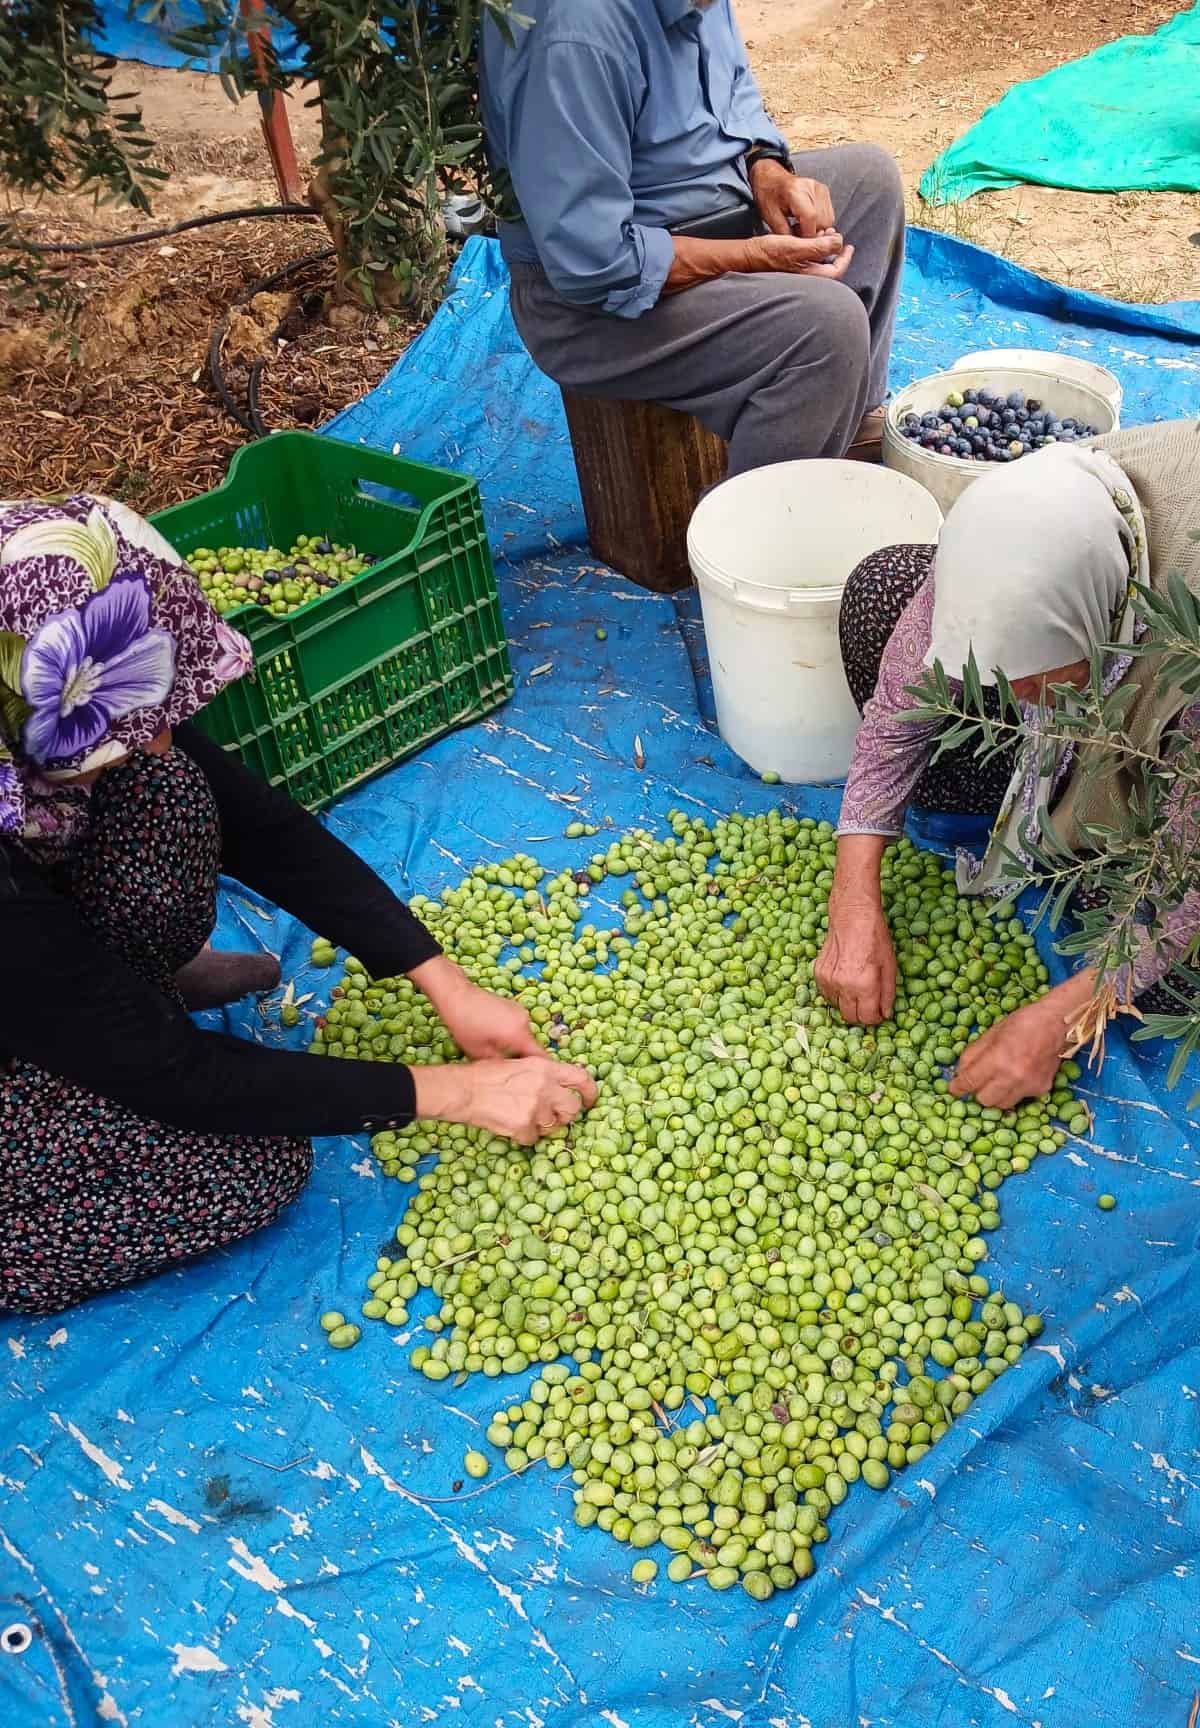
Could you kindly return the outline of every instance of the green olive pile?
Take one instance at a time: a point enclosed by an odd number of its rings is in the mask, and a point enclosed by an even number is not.
[[[758,1601],[810,1574],[832,1512],[860,1480],[877,1491],[923,1455],[1039,1334],[1042,1325],[981,1275],[1003,1180],[1064,1143],[1055,1116],[1077,1131],[1087,1125],[1065,1065],[1051,1098],[1005,1113],[949,1098],[944,1074],[971,1035],[1045,989],[1047,975],[1023,926],[959,895],[941,861],[903,841],[888,850],[882,884],[900,968],[894,1020],[877,1030],[847,1029],[816,995],[811,966],[824,937],[835,846],[829,825],[773,815],[705,823],[676,813],[666,841],[635,831],[579,871],[547,879],[528,856],[480,868],[436,902],[413,907],[482,986],[519,998],[550,1046],[598,1076],[601,1098],[589,1114],[528,1152],[476,1129],[420,1126],[377,1135],[373,1146],[386,1174],[419,1184],[391,1255],[377,1261],[363,1315],[402,1327],[422,1287],[440,1298],[411,1361],[427,1378],[510,1375],[543,1364],[525,1399],[498,1410],[486,1434],[513,1471],[539,1461],[574,1472],[577,1524],[599,1526],[635,1549],[667,1548],[672,1581],[702,1574],[716,1590],[739,1584]],[[428,1063],[454,1054],[443,1029],[407,981],[371,982],[353,959],[313,1045],[329,1055]],[[587,903],[597,884],[623,878],[623,923]],[[639,1559],[634,1578],[648,1583],[658,1568]]]
[[[202,547],[192,552],[188,561],[210,603],[219,614],[226,617],[249,605],[277,616],[286,616],[370,567],[372,560],[319,536],[301,536],[286,555],[274,546],[266,549],[222,547],[216,550]]]

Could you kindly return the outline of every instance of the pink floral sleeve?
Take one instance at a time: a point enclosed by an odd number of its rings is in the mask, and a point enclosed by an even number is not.
[[[902,613],[884,651],[875,693],[865,708],[842,801],[837,833],[897,836],[902,832],[905,815],[916,787],[931,758],[939,721],[918,722],[906,717],[917,704],[907,690],[924,675],[924,658],[931,642],[934,584],[927,578]]]

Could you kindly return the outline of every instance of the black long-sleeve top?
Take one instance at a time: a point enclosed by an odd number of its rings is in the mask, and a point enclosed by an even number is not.
[[[19,1057],[142,1115],[188,1131],[300,1137],[357,1132],[413,1119],[414,1081],[408,1068],[266,1048],[222,1033],[200,1030],[185,1010],[143,979],[93,936],[73,905],[18,848],[0,846],[0,947],[5,975],[0,997],[0,1087],[4,1062]],[[221,870],[358,956],[378,978],[407,973],[441,952],[436,941],[372,869],[286,794],[271,788],[193,727],[180,726],[174,740],[204,772],[217,804],[222,832]]]

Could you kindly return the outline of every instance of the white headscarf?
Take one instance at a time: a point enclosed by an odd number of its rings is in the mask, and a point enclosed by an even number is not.
[[[1057,444],[974,482],[950,510],[942,529],[937,551],[932,639],[925,665],[940,661],[949,676],[958,678],[973,649],[983,683],[994,683],[997,668],[1011,680],[1034,676],[1089,658],[1094,646],[1114,639],[1112,632],[1123,619],[1126,642],[1134,619],[1126,605],[1137,528],[1128,518],[1129,505],[1136,505],[1131,485],[1117,463],[1104,452]]]
[[[950,510],[940,536],[935,562],[932,637],[925,665],[940,662],[949,677],[959,679],[973,651],[982,683],[994,684],[997,669],[1011,680],[1043,674],[1090,658],[1095,646],[1131,643],[1136,619],[1128,600],[1132,582],[1149,585],[1146,526],[1140,505],[1125,472],[1106,452],[1057,444],[988,475],[971,485]],[[1050,754],[1040,733],[1038,706],[1023,704],[1027,732],[984,860],[960,854],[957,885],[966,893],[1002,892],[1013,886],[1012,857],[1021,855],[1021,830],[1049,806],[1069,749],[1065,744]],[[1106,668],[1106,685],[1123,675],[1128,658],[1113,653]]]

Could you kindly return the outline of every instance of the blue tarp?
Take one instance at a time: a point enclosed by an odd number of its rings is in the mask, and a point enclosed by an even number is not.
[[[119,60],[138,62],[153,66],[217,72],[220,59],[220,50],[204,56],[183,54],[169,44],[168,37],[177,32],[197,26],[204,14],[191,0],[168,0],[160,22],[148,16],[136,0],[98,0],[99,29],[94,38],[96,49]],[[276,20],[269,2],[265,10],[272,21],[272,41],[280,63],[286,67],[298,66],[300,57],[294,31],[284,20]],[[230,39],[233,35],[238,12],[236,5],[229,4]]]
[[[7,1324],[0,1447],[0,1627],[24,1620],[41,1634],[28,1653],[0,1657],[0,1721],[8,1728],[104,1723],[151,1728],[409,1728],[425,1722],[520,1728],[1184,1728],[1200,1677],[1200,1322],[1195,1294],[1200,1206],[1196,1124],[1163,1085],[1163,1059],[1116,1036],[1104,1072],[1084,1084],[1097,1118],[1091,1134],[1005,1187],[991,1263],[1016,1300],[1046,1312],[1045,1336],[933,1451],[883,1496],[852,1491],[813,1581],[765,1605],[662,1583],[640,1594],[608,1537],[573,1526],[567,1485],[534,1477],[455,1498],[462,1455],[499,1400],[495,1383],[434,1387],[407,1371],[403,1343],[373,1327],[355,1352],[330,1353],[315,1326],[321,1309],[356,1306],[369,1265],[402,1214],[405,1192],[380,1178],[365,1143],[322,1143],[310,1188],[279,1224],[226,1253],[51,1321]],[[528,847],[556,869],[578,854],[561,836],[569,791],[595,820],[659,826],[671,805],[713,814],[775,803],[704,724],[703,656],[690,605],[641,593],[576,551],[546,551],[546,523],[561,541],[578,534],[578,501],[553,397],[516,351],[494,252],[477,243],[464,254],[455,295],[389,382],[335,428],[475,470],[486,491],[519,687],[508,708],[349,796],[329,821],[403,892],[436,890],[478,861]],[[990,342],[1080,345],[1121,373],[1135,419],[1197,410],[1196,308],[1143,315],[1046,288],[968,248],[916,236],[901,323],[896,381]],[[224,899],[220,941],[258,940],[282,951],[285,975],[322,1002],[332,977],[308,966],[309,935],[236,889]],[[251,1011],[234,1022],[249,1037],[301,1040]],[[803,792],[795,806],[831,816],[834,792]],[[1104,1189],[1120,1196],[1115,1214],[1096,1211]],[[645,744],[645,771],[632,765],[633,734]]]

